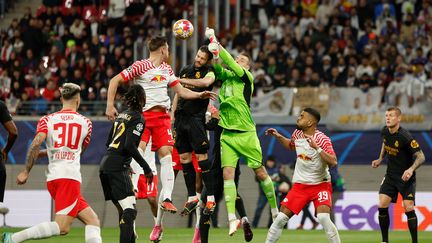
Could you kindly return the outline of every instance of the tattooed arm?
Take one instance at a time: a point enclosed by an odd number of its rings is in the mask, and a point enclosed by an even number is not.
[[[424,154],[421,149],[413,154],[413,157],[415,157],[414,161],[411,167],[404,171],[404,175],[403,173],[402,178],[404,181],[408,181],[412,176],[415,170],[421,166],[424,162],[425,160],[425,158]]]
[[[47,134],[42,132],[38,132],[40,133],[37,133],[31,144],[28,152],[26,158],[26,166],[24,170],[20,173],[18,175],[16,180],[17,184],[22,185],[20,184],[25,184],[29,176],[29,174],[36,160],[39,156],[40,147],[42,143],[46,140]]]

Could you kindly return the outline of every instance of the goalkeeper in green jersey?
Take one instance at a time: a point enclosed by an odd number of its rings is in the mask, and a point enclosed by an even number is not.
[[[238,159],[243,156],[248,166],[253,169],[268,200],[270,205],[273,218],[277,215],[278,211],[274,188],[272,181],[262,163],[262,152],[259,140],[256,131],[255,124],[251,115],[250,104],[254,86],[253,77],[249,70],[251,62],[251,57],[246,53],[240,53],[235,60],[217,41],[213,29],[207,28],[205,35],[210,39],[209,49],[216,61],[220,59],[227,65],[228,69],[223,68],[217,61],[213,68],[218,79],[222,80],[222,85],[219,93],[220,109],[220,118],[219,125],[224,129],[220,138],[221,148],[221,161],[223,170],[225,199],[228,213],[229,225],[229,235],[232,236],[237,230],[240,225],[240,221],[235,215],[236,187],[234,181],[235,170]]]

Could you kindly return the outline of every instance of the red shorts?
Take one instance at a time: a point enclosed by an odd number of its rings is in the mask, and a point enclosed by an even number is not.
[[[327,182],[314,185],[309,185],[298,183],[294,183],[293,187],[288,193],[284,200],[280,203],[292,211],[296,215],[300,213],[307,203],[313,201],[315,209],[321,205],[326,205],[332,208],[332,188],[331,183]]]
[[[158,192],[158,179],[157,175],[153,175],[153,180],[151,184],[147,184],[147,178],[142,174],[140,174],[137,186],[138,190],[138,191],[136,194],[136,198],[139,199],[145,199],[150,196],[152,197],[156,197]]]
[[[173,169],[176,170],[182,170],[182,165],[180,161],[180,157],[176,148],[174,146],[173,149],[172,155],[173,165]],[[193,153],[192,151],[192,162],[195,169],[195,172],[200,173],[202,172],[202,169],[199,167],[197,158],[194,151]]]
[[[172,136],[171,123],[171,119],[169,113],[163,112],[155,112],[147,111],[142,113],[146,121],[146,125],[141,140],[148,143],[151,136],[152,140],[152,146],[151,151],[157,151],[160,147],[165,146],[174,146],[174,141]]]
[[[82,196],[80,192],[81,182],[71,179],[55,179],[47,182],[47,188],[51,196],[54,200],[55,206],[55,213],[59,215],[66,215],[76,217],[79,212],[83,210],[89,206],[85,200]]]

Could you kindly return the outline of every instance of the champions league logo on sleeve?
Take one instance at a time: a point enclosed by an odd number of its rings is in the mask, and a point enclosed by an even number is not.
[[[142,123],[138,123],[136,126],[136,130],[139,132],[141,132],[144,128],[144,127]]]

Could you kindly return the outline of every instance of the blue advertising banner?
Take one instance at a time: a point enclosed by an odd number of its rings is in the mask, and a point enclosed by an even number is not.
[[[319,129],[330,137],[333,143],[334,148],[338,157],[339,164],[369,164],[378,157],[381,147],[382,140],[378,131],[364,132],[354,131],[356,132],[330,132],[323,126]],[[283,135],[290,137],[296,126],[288,125],[257,125],[257,132],[261,143],[264,159],[271,154],[275,156],[281,163],[290,164],[294,162],[296,157],[294,151],[288,151],[279,144],[275,138],[264,135],[266,129],[270,127],[276,128]],[[93,121],[93,132],[90,145],[84,154],[81,160],[82,164],[98,164],[105,152],[105,145],[108,134],[111,127],[111,123],[106,121]],[[8,163],[15,164],[23,164],[30,144],[35,134],[37,121],[15,121],[19,131],[18,138],[8,158]],[[419,143],[425,153],[427,162],[431,162],[432,146],[432,133],[429,131],[417,131],[412,133],[415,138]],[[6,134],[4,129],[0,129],[0,146],[4,146],[6,139]],[[37,162],[39,164],[47,163],[46,158]]]

